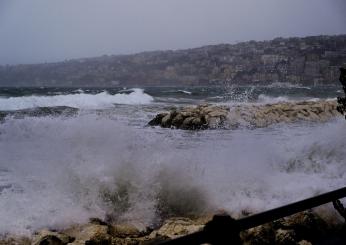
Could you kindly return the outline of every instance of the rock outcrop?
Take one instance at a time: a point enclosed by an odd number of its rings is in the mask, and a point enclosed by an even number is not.
[[[277,123],[290,123],[300,121],[305,121],[324,122],[338,115],[337,109],[337,101],[332,101],[322,100],[319,101],[285,102],[281,103],[264,105],[256,104],[252,104],[234,105],[229,107],[225,106],[204,104],[193,107],[187,107],[178,109],[174,109],[169,112],[156,114],[158,115],[148,123],[151,126],[160,126],[166,128],[174,128],[191,130],[200,129],[233,128],[241,126],[260,127],[265,127]]]
[[[315,244],[315,242],[324,241],[324,244],[329,244],[328,241],[342,239],[342,232],[336,232],[337,228],[329,225],[316,213],[309,211],[305,211],[279,220],[247,230],[241,233],[242,243],[247,245],[260,244],[270,244],[291,245],[295,245],[299,244],[303,245]]]
[[[65,245],[74,241],[75,240],[74,238],[62,233],[46,230],[42,230],[35,234],[32,244],[35,245],[47,245],[45,244],[54,245]]]
[[[172,218],[170,219],[165,221],[165,222],[159,229],[154,231],[150,234],[149,238],[154,239],[162,239],[160,240],[172,239],[185,235],[193,233],[201,230],[204,228],[204,224],[201,224],[188,218]]]
[[[211,220],[211,216],[207,216],[196,219],[191,219],[182,217],[178,218],[171,218],[165,221],[161,226],[154,230],[149,229],[142,231],[131,225],[127,224],[112,224],[104,222],[98,219],[92,219],[88,224],[75,225],[59,231],[50,231],[45,229],[37,232],[32,238],[18,237],[14,237],[0,238],[0,245],[10,244],[23,245],[35,244],[36,245],[62,245],[69,244],[73,245],[92,244],[142,245],[155,243],[172,239],[199,231],[204,229],[206,223]],[[292,216],[246,230],[240,233],[242,244],[251,245],[257,244],[302,245],[308,245],[317,243],[323,241],[327,245],[329,241],[340,242],[332,244],[345,244],[345,240],[343,226],[341,223],[332,225],[328,224],[317,214],[310,211],[306,211]]]
[[[215,128],[222,127],[229,113],[229,108],[224,106],[216,106],[205,104],[207,105],[200,105],[196,107],[186,107],[179,110],[173,110],[167,113],[160,113],[152,120],[148,124],[152,126],[160,125],[162,127],[169,128],[173,127],[183,129],[200,129]]]

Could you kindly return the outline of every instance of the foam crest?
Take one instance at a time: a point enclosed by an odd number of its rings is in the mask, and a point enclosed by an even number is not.
[[[0,98],[0,110],[16,110],[39,107],[47,107],[66,106],[80,108],[92,109],[107,108],[111,107],[115,104],[149,104],[154,100],[153,97],[145,93],[143,89],[136,88],[131,90],[131,92],[127,94],[125,93],[120,93],[113,95],[106,92],[102,92],[97,94],[87,94],[82,91],[77,94],[58,95],[48,96],[35,96],[35,95],[19,97]]]
[[[258,102],[261,103],[268,104],[272,104],[276,103],[292,101],[293,100],[289,98],[284,96],[279,96],[275,97],[262,94],[261,93],[258,97]]]
[[[287,82],[274,82],[270,84],[265,86],[265,87],[270,88],[284,88],[288,89],[292,88],[301,89],[306,89],[311,90],[311,87],[300,85],[302,84],[294,84]]]

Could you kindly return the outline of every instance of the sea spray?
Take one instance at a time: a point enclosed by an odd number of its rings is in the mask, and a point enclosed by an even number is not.
[[[0,125],[1,184],[0,201],[0,233],[29,233],[44,227],[57,228],[76,222],[84,222],[91,217],[105,218],[116,222],[127,221],[139,227],[154,226],[166,217],[197,215],[222,209],[238,218],[244,209],[250,212],[257,212],[285,204],[345,185],[346,168],[343,160],[346,156],[346,140],[340,132],[345,132],[346,126],[342,119],[323,124],[297,124],[273,126],[266,128],[256,129],[220,130],[196,132],[155,128],[135,127],[104,114],[88,113],[70,117],[52,117],[13,119],[9,118]]]

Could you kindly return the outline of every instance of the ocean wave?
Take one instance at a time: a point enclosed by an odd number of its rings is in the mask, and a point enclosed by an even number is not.
[[[174,90],[162,91],[165,93],[170,93],[183,94],[190,95],[193,93],[191,92],[186,90],[178,89],[179,90]]]
[[[154,99],[153,97],[145,93],[143,89],[133,88],[128,94],[120,93],[113,95],[106,92],[102,92],[97,94],[87,94],[80,91],[76,94],[57,95],[49,96],[26,96],[18,97],[0,98],[0,110],[4,111],[7,110],[16,110],[39,107],[50,107],[63,106],[74,107],[84,109],[92,109],[107,108],[111,107],[115,104],[147,104],[151,103]]]
[[[286,82],[275,82],[270,84],[265,86],[265,87],[270,88],[291,88],[304,89],[311,90],[311,87],[300,85],[302,84],[294,84]]]
[[[77,89],[71,92],[76,93],[80,93],[80,94],[85,92],[86,91],[80,88],[78,89]]]
[[[178,90],[178,92],[185,94],[191,95],[192,93],[192,92],[184,90]]]
[[[279,96],[273,97],[275,96],[270,96],[262,94],[261,93],[258,97],[258,101],[256,101],[260,103],[271,104],[283,102],[287,102],[292,101],[295,99],[284,96]]]
[[[0,233],[29,233],[44,227],[57,228],[65,227],[72,223],[84,222],[91,217],[110,217],[118,221],[125,221],[140,226],[153,226],[164,217],[210,212],[220,209],[230,212],[234,217],[238,217],[244,209],[251,212],[262,211],[320,193],[344,186],[346,177],[345,153],[346,141],[342,132],[346,131],[344,119],[320,125],[310,126],[301,125],[273,127],[269,129],[223,131],[188,132],[173,130],[142,128],[134,128],[97,114],[86,114],[67,118],[37,117],[20,120],[10,119],[0,125],[0,153],[1,157],[0,184],[6,187],[2,189],[0,196]]]
[[[56,106],[54,107],[38,107],[26,109],[17,110],[9,111],[0,111],[0,122],[7,117],[17,118],[15,119],[26,117],[34,117],[55,116],[71,116],[75,115],[78,111],[78,109],[76,108],[64,106]]]

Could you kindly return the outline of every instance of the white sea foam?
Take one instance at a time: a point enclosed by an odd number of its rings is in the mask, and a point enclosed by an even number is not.
[[[52,106],[67,106],[79,108],[95,109],[98,108],[106,108],[111,107],[115,104],[149,104],[154,100],[153,97],[145,93],[144,93],[143,89],[136,88],[131,90],[130,94],[120,93],[113,95],[106,92],[102,92],[97,94],[86,94],[81,91],[77,94],[60,95],[48,96],[35,96],[37,95],[18,97],[0,98],[0,110],[15,110],[38,107],[43,106],[47,107]]]
[[[188,95],[192,94],[192,92],[185,90],[180,89],[176,90],[175,89],[171,90],[162,91],[165,93],[177,93],[190,94]]]
[[[284,96],[270,96],[262,94],[261,93],[258,97],[258,103],[268,104],[272,104],[284,102],[300,101],[304,101],[317,102],[321,100],[321,98],[303,97],[298,97],[296,98]],[[333,98],[325,98],[323,100],[330,101],[334,101],[337,99]]]
[[[265,87],[272,88],[289,88],[306,89],[311,90],[311,87],[300,85],[302,84],[294,84],[287,82],[275,82],[270,84],[265,86]]]
[[[276,103],[292,101],[294,99],[284,96],[279,96],[275,97],[262,94],[261,93],[258,97],[258,102],[261,103],[271,104]]]
[[[346,139],[342,133],[346,131],[346,125],[344,119],[320,125],[293,125],[251,130],[187,132],[188,131],[145,128],[134,128],[105,116],[90,114],[69,118],[40,118],[8,119],[0,125],[0,177],[3,188],[0,192],[0,232],[28,233],[43,227],[57,228],[73,222],[84,222],[90,217],[104,217],[107,213],[119,220],[125,219],[139,226],[149,225],[156,222],[165,214],[185,215],[191,212],[213,211],[217,209],[225,209],[237,217],[243,209],[258,212],[326,191],[345,186],[346,182]]]
[[[224,96],[223,94],[223,99],[227,101],[227,102],[224,103],[231,103],[248,102],[251,100],[251,96],[252,97],[255,90],[255,87],[253,86],[247,88],[243,91],[241,92],[237,91],[237,87],[231,85],[226,88],[226,92],[227,91]]]
[[[75,93],[82,93],[86,92],[82,89],[80,88],[73,91]]]
[[[191,95],[192,93],[192,92],[184,90],[178,90],[178,92],[185,94]]]

